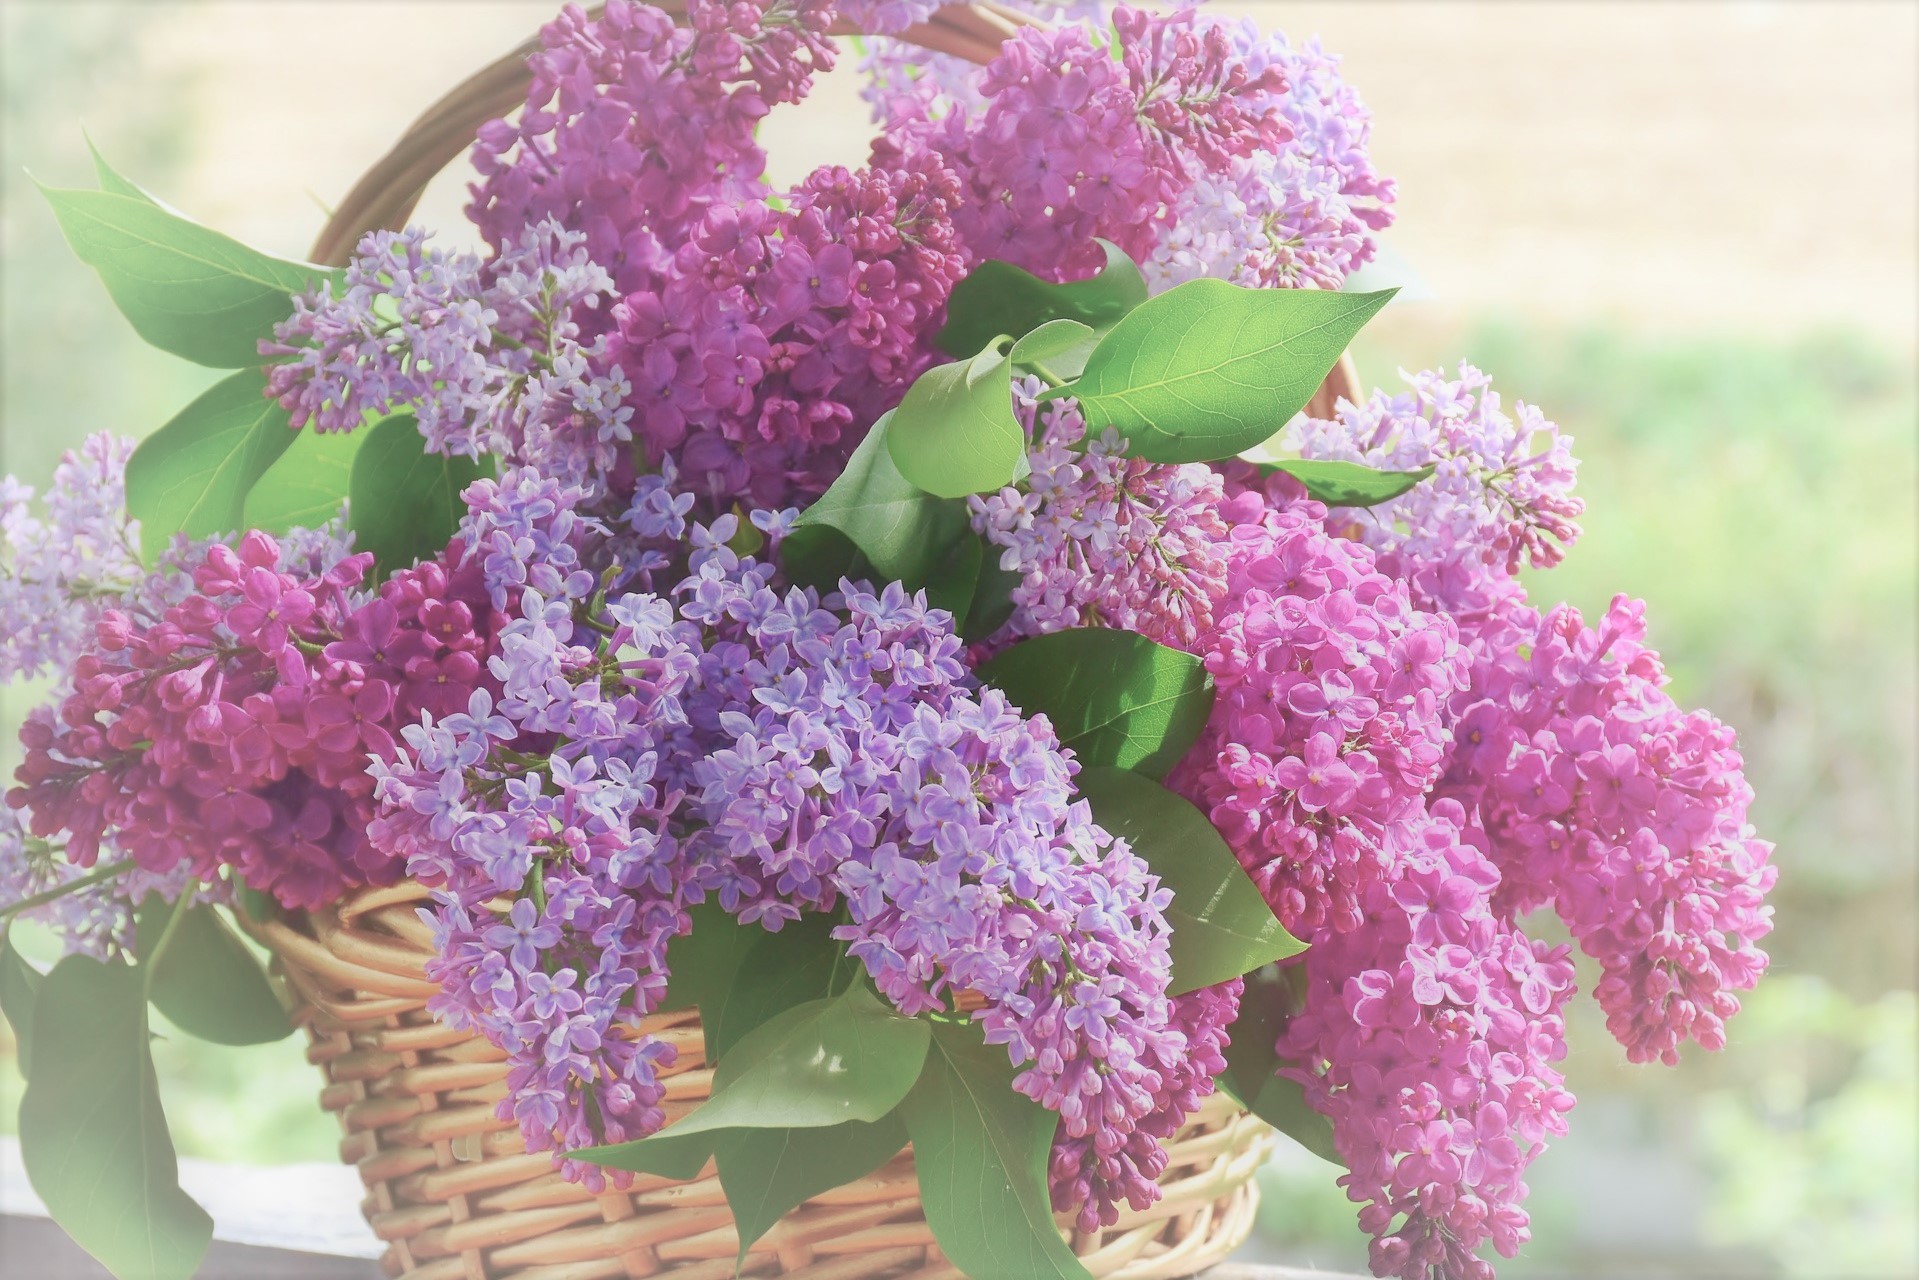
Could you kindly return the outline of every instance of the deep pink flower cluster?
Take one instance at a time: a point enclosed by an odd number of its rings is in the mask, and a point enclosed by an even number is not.
[[[1493,1267],[1475,1254],[1484,1240],[1510,1258],[1530,1234],[1519,1200],[1526,1194],[1522,1174],[1549,1135],[1563,1134],[1573,1099],[1552,1064],[1565,1055],[1563,1005],[1575,989],[1568,949],[1525,939],[1490,903],[1499,874],[1462,828],[1463,811],[1443,801],[1430,817],[1422,813],[1393,827],[1388,840],[1394,875],[1366,886],[1358,928],[1321,936],[1305,957],[1305,1002],[1279,1039],[1287,1076],[1303,1084],[1309,1104],[1333,1119],[1335,1142],[1350,1171],[1339,1180],[1353,1200],[1364,1204],[1359,1222],[1371,1235],[1374,1273],[1419,1280],[1437,1276],[1490,1280]]]
[[[371,599],[353,597],[372,557],[353,555],[324,567],[288,566],[279,542],[253,531],[233,549],[214,543],[192,570],[193,591],[157,615],[115,608],[101,614],[91,648],[74,662],[71,691],[57,708],[35,712],[21,732],[26,755],[7,803],[28,810],[35,835],[68,834],[67,858],[91,866],[106,835],[143,870],[163,874],[183,865],[204,882],[229,865],[248,883],[297,908],[323,905],[350,884],[390,882],[401,867],[366,841],[372,789],[366,762],[391,752],[398,725],[464,697],[482,674],[474,608],[462,591],[462,573],[430,563],[397,575]]]
[[[1514,605],[1479,639],[1471,702],[1460,719],[1446,790],[1476,803],[1504,878],[1500,908],[1508,915],[1551,904],[1604,973],[1595,993],[1613,1031],[1633,1061],[1677,1062],[1679,1044],[1689,1037],[1710,1050],[1724,1047],[1724,1021],[1740,1007],[1735,992],[1752,988],[1767,964],[1756,944],[1773,927],[1764,896],[1776,880],[1769,844],[1754,837],[1746,816],[1752,795],[1730,730],[1703,712],[1682,712],[1662,688],[1665,678],[1656,655],[1645,646],[1644,606],[1620,596],[1595,630],[1568,606],[1541,615]]]

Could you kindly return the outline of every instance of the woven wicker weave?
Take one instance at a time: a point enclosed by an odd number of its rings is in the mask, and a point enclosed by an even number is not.
[[[424,975],[432,937],[416,912],[427,892],[411,882],[358,893],[332,909],[245,926],[269,949],[301,1002],[297,1016],[310,1036],[309,1058],[326,1072],[322,1103],[343,1125],[342,1159],[356,1165],[370,1190],[364,1206],[368,1222],[389,1247],[383,1261],[389,1274],[411,1280],[607,1280],[668,1275],[678,1280],[723,1280],[732,1274],[738,1241],[713,1165],[687,1183],[639,1174],[631,1191],[596,1194],[558,1177],[547,1154],[526,1154],[515,1125],[494,1112],[505,1091],[506,1057],[489,1042],[439,1025],[424,1008],[437,986]],[[1258,1196],[1250,1179],[1271,1148],[1272,1131],[1216,1094],[1170,1143],[1163,1198],[1145,1211],[1125,1211],[1112,1228],[1089,1236],[1061,1227],[1093,1275],[1138,1280],[1189,1276],[1223,1258],[1248,1235]],[[875,1173],[807,1202],[755,1244],[742,1273],[807,1280],[959,1277],[939,1255],[920,1210],[909,1150]],[[669,1122],[706,1099],[711,1083],[697,1011],[647,1018],[642,1027],[676,1046],[677,1061],[664,1072]]]
[[[616,1280],[669,1274],[677,1280],[723,1280],[733,1274],[738,1240],[712,1163],[688,1183],[638,1174],[632,1190],[595,1195],[559,1177],[546,1154],[526,1154],[514,1125],[495,1116],[507,1073],[503,1054],[485,1040],[447,1029],[424,1010],[437,986],[424,975],[432,941],[415,911],[426,891],[409,883],[361,893],[328,910],[246,926],[271,951],[302,1003],[297,1015],[312,1039],[308,1057],[327,1074],[321,1102],[342,1120],[342,1158],[358,1167],[369,1189],[364,1211],[376,1234],[390,1245],[383,1261],[389,1274],[409,1280]],[[1216,1094],[1171,1141],[1161,1200],[1146,1211],[1125,1211],[1113,1227],[1090,1235],[1061,1228],[1093,1275],[1134,1280],[1187,1277],[1224,1258],[1249,1233],[1258,1194],[1251,1180],[1275,1138],[1269,1128]],[[799,1280],[960,1279],[938,1252],[920,1209],[909,1150],[873,1174],[807,1202],[755,1244],[742,1273]],[[348,194],[315,242],[313,261],[341,264],[366,230],[402,227],[427,183],[468,146],[483,122],[511,112],[524,100],[530,42],[468,79],[426,112]],[[899,37],[926,48],[984,64],[1007,36],[1036,20],[990,3],[949,5]],[[710,1086],[697,1010],[647,1019],[642,1027],[679,1050],[667,1079],[667,1115],[673,1120],[706,1099]],[[1307,408],[1329,417],[1338,398],[1358,399],[1351,357],[1344,357]],[[678,17],[684,0],[653,0]]]

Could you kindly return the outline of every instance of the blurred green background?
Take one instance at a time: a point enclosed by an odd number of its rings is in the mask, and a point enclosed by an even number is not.
[[[1915,671],[1919,671],[1919,397],[1915,391],[1915,8],[1902,4],[1745,3],[1687,5],[1428,3],[1218,5],[1302,36],[1321,32],[1376,110],[1376,154],[1403,191],[1386,276],[1410,284],[1355,351],[1368,382],[1467,357],[1574,435],[1587,533],[1563,566],[1530,582],[1536,597],[1599,611],[1617,590],[1643,596],[1681,703],[1707,706],[1741,732],[1760,831],[1780,846],[1773,972],[1734,1022],[1725,1053],[1691,1053],[1679,1069],[1628,1066],[1588,1005],[1571,1030],[1572,1132],[1533,1166],[1535,1240],[1502,1276],[1914,1276],[1919,1270],[1919,1021],[1915,1014]],[[538,26],[547,4],[380,4],[381,58],[365,47],[373,6],[350,2],[154,3],[13,0],[0,7],[5,59],[0,147],[0,467],[42,485],[61,451],[91,430],[150,432],[211,376],[142,348],[65,246],[22,169],[56,185],[87,180],[81,121],[120,168],[196,216],[278,252],[299,253],[333,199],[441,89]],[[183,1153],[255,1164],[331,1160],[337,1139],[298,1043],[224,1051],[169,1036],[155,1054]],[[1365,1250],[1330,1168],[1289,1145],[1263,1175],[1268,1194],[1248,1256],[1363,1272]],[[824,160],[857,163],[866,137],[849,76],[767,123],[777,178]],[[458,180],[437,184],[421,217],[457,236]],[[0,1041],[0,1124],[10,1127],[20,1082]],[[0,692],[6,740],[36,691]]]

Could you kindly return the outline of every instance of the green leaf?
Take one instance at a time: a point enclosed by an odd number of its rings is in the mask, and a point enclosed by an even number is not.
[[[739,1129],[713,1135],[718,1175],[739,1236],[739,1259],[743,1262],[751,1246],[785,1215],[809,1199],[867,1175],[886,1164],[908,1141],[905,1125],[896,1112],[874,1122],[852,1122],[825,1128]]]
[[[955,1267],[969,1276],[1030,1280],[1090,1280],[1090,1274],[1067,1246],[1052,1216],[1045,1168],[1058,1117],[1011,1087],[1014,1074],[1003,1049],[985,1045],[973,1026],[936,1023],[921,1077],[901,1108],[912,1143],[924,1214],[943,1253]]]
[[[1275,1075],[1280,1063],[1274,1048],[1287,1016],[1297,1008],[1297,997],[1288,980],[1287,972],[1269,965],[1247,976],[1238,1016],[1230,1028],[1230,1042],[1226,1050],[1227,1067],[1217,1078],[1219,1085],[1255,1115],[1293,1139],[1311,1153],[1336,1165],[1344,1164],[1334,1144],[1330,1120],[1307,1105],[1300,1085]]]
[[[689,909],[691,930],[670,940],[667,955],[668,987],[657,1011],[665,1013],[699,1006],[704,1014],[718,1005],[733,986],[746,955],[759,940],[776,937],[757,925],[743,924],[723,908],[715,896]]]
[[[1020,573],[1002,568],[997,548],[991,548],[980,568],[972,599],[961,630],[963,638],[970,642],[984,640],[1000,629],[1011,617],[1015,609],[1010,592],[1023,581]]]
[[[947,561],[939,567],[925,585],[928,606],[943,609],[958,619],[966,616],[979,583],[985,554],[984,541],[969,529],[952,544]]]
[[[1111,425],[1130,443],[1130,454],[1159,462],[1210,461],[1234,456],[1273,435],[1310,400],[1360,327],[1387,302],[1394,290],[1359,295],[1307,289],[1247,289],[1210,278],[1180,285],[1134,308],[1096,345],[1079,380],[1044,392],[1041,400],[1075,397],[1093,435]]]
[[[348,432],[321,432],[308,428],[295,432],[293,442],[249,489],[243,507],[243,526],[278,534],[294,527],[314,528],[338,516],[349,495],[354,460],[372,433],[369,426]]]
[[[1339,460],[1288,459],[1260,465],[1261,473],[1283,472],[1301,481],[1310,497],[1329,506],[1372,506],[1404,494],[1433,474],[1436,468],[1430,465],[1410,471],[1387,471]]]
[[[1213,683],[1198,657],[1156,643],[1134,632],[1093,626],[1057,632],[1022,641],[978,668],[981,680],[1001,689],[1022,711],[1047,714],[1063,746],[1072,748],[1083,764],[1111,764],[1157,778],[1163,776],[1189,750],[1206,722],[1213,703]]]
[[[937,579],[958,545],[972,531],[963,499],[940,498],[913,485],[901,475],[884,440],[891,426],[891,414],[881,417],[849,459],[844,472],[812,506],[802,513],[782,547],[782,562],[795,582],[828,591],[836,587],[839,575],[864,576],[864,565],[882,582],[897,581],[916,591]]]
[[[713,1153],[718,1134],[708,1132],[674,1135],[661,1132],[641,1140],[579,1150],[568,1153],[572,1158],[605,1167],[645,1173],[678,1181],[686,1181],[698,1176]]]
[[[109,170],[101,176],[110,190],[95,191],[42,188],[74,253],[99,273],[114,301],[141,337],[152,345],[205,366],[238,369],[260,365],[258,345],[292,310],[292,296],[337,273],[316,265],[288,261],[266,255],[165,208]]]
[[[1082,374],[1087,361],[1100,338],[1100,332],[1075,320],[1057,318],[1037,327],[1014,344],[1009,357],[1015,367],[1031,371],[1054,383],[1076,379]]]
[[[840,945],[830,936],[836,920],[816,913],[788,923],[777,934],[750,925],[757,937],[746,946],[733,979],[709,1004],[701,1006],[706,1058],[709,1063],[721,1062],[732,1047],[768,1020],[798,1005],[829,995],[840,956]]]
[[[1047,322],[1061,318],[1076,320],[1096,329],[1109,326],[1147,299],[1147,288],[1138,268],[1115,244],[1101,240],[1107,261],[1100,272],[1089,279],[1059,284],[1046,282],[1008,263],[993,259],[983,263],[957,284],[948,298],[948,321],[934,340],[938,347],[957,358],[971,357],[999,334],[1018,339]]]
[[[118,173],[110,166],[91,138],[83,131],[98,181],[103,191],[146,201],[152,204],[160,203],[150,194]]]
[[[856,986],[841,996],[807,1002],[778,1015],[742,1038],[718,1064],[709,1101],[664,1131],[661,1136],[679,1137],[734,1128],[820,1128],[852,1121],[877,1121],[893,1110],[913,1086],[926,1056],[929,1023],[899,1014],[865,987]]]
[[[1302,953],[1308,946],[1288,933],[1206,816],[1191,803],[1154,782],[1122,769],[1083,766],[1077,778],[1078,791],[1090,802],[1096,822],[1113,834],[1125,838],[1174,896],[1165,916],[1172,931],[1173,994],[1179,994],[1240,976],[1270,962]]]
[[[491,461],[427,453],[414,416],[405,414],[388,418],[368,430],[369,437],[353,459],[347,524],[355,536],[355,550],[375,553],[374,582],[383,581],[388,574],[439,554],[449,542],[466,510],[460,494],[473,481],[491,473]]]
[[[212,1219],[179,1188],[175,1152],[168,1134],[149,1052],[146,998],[137,969],[70,954],[47,975],[34,1016],[35,1070],[21,1104],[19,1131],[22,1159],[34,1190],[67,1233],[120,1280],[187,1280],[197,1268],[211,1238]]]
[[[885,436],[891,458],[902,477],[919,489],[943,498],[962,498],[971,494],[995,491],[1012,482],[1025,453],[1026,435],[1012,409],[1011,366],[1002,345],[991,346],[968,359],[932,367],[913,382],[892,414]]]
[[[31,1078],[34,1009],[44,977],[18,953],[12,942],[11,931],[0,931],[0,1014],[4,1014],[13,1031],[16,1047],[16,1060],[23,1078]]]
[[[207,390],[136,448],[126,471],[127,511],[140,521],[143,549],[149,561],[163,551],[176,532],[199,538],[236,532],[245,527],[245,504],[249,490],[293,443],[296,435],[284,410],[265,395],[265,379],[257,368],[234,373]]]
[[[212,906],[200,903],[187,908],[147,978],[151,1001],[176,1027],[199,1038],[223,1045],[254,1045],[281,1040],[293,1031],[292,1024],[259,960]],[[136,912],[137,950],[143,964],[148,964],[156,943],[178,906],[149,896]]]

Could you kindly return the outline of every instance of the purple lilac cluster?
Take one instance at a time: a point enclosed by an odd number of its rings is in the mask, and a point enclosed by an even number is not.
[[[1212,626],[1215,602],[1225,594],[1225,522],[1218,509],[1225,496],[1219,474],[1205,465],[1165,466],[1127,457],[1116,433],[1090,440],[1076,404],[1070,400],[1036,404],[1037,382],[1016,385],[1016,403],[1029,433],[1029,475],[1020,485],[968,499],[974,528],[1000,552],[1000,568],[1020,576],[1011,593],[1010,634],[1025,637],[1077,626],[1100,625],[1139,631],[1188,649]]]
[[[579,316],[596,308],[611,292],[611,279],[586,256],[585,237],[549,221],[529,226],[490,260],[431,248],[423,231],[368,233],[337,288],[330,278],[294,300],[294,312],[262,346],[262,354],[285,358],[268,366],[268,392],[288,410],[294,425],[325,431],[353,431],[378,416],[405,410],[414,414],[432,452],[475,458],[490,453],[538,461],[552,473],[584,477],[617,461],[619,444],[631,438],[630,387],[617,363],[601,361],[601,340],[583,342]]]
[[[1375,1237],[1370,1254],[1375,1274],[1422,1280],[1437,1276],[1490,1280],[1494,1269],[1476,1253],[1486,1240],[1508,1258],[1531,1236],[1523,1209],[1524,1172],[1549,1135],[1563,1134],[1573,1099],[1552,1064],[1565,1056],[1563,1005],[1575,989],[1568,949],[1528,940],[1491,906],[1499,872],[1470,838],[1459,806],[1442,801],[1432,813],[1395,825],[1390,838],[1394,877],[1367,885],[1358,928],[1320,938],[1304,957],[1305,999],[1278,1042],[1286,1076],[1303,1084],[1309,1104],[1331,1118],[1338,1150],[1349,1170],[1339,1181],[1362,1208],[1359,1223]]]

